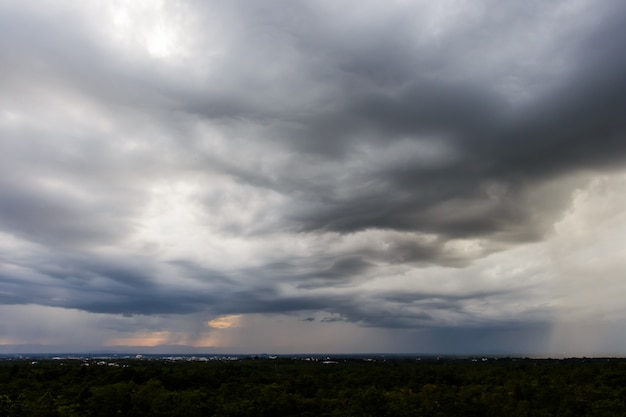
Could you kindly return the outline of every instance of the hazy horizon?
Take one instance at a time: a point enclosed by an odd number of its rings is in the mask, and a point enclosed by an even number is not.
[[[291,356],[296,357],[319,357],[328,356],[347,357],[351,356],[358,357],[374,356],[435,358],[439,357],[462,358],[474,358],[478,357],[493,358],[565,359],[572,358],[607,358],[624,359],[626,355],[613,352],[545,352],[469,351],[465,352],[461,351],[406,352],[402,351],[370,351],[366,349],[358,351],[287,351],[241,350],[228,350],[212,347],[197,347],[181,345],[131,346],[112,346],[89,349],[85,348],[76,350],[69,346],[29,345],[0,345],[0,358],[10,358],[18,356],[35,356],[48,357],[59,356],[63,357],[80,356],[86,357],[103,355],[122,356],[135,355],[150,357],[175,356],[191,357],[195,356],[202,357],[210,356],[223,357],[253,357],[265,355],[283,357]]]

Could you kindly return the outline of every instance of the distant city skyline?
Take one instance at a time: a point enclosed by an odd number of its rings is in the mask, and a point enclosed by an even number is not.
[[[147,1],[76,2],[27,0],[0,3],[0,351],[28,346],[71,347],[76,352],[139,346],[245,353],[369,353],[626,355],[626,115],[626,4],[609,0],[559,0],[550,2],[440,1]]]

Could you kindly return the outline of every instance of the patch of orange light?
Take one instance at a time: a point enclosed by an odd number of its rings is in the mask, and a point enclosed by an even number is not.
[[[215,319],[211,320],[207,322],[207,326],[216,329],[223,329],[230,328],[238,326],[241,319],[241,315],[228,315],[219,317]]]

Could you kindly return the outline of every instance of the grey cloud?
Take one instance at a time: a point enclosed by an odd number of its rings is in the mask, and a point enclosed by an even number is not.
[[[266,313],[287,313],[299,311],[314,311],[323,309],[330,303],[338,301],[338,297],[325,297],[301,295],[293,296],[284,296],[274,289],[266,288],[264,289],[247,289],[243,291],[238,291],[227,294],[221,294],[219,298],[211,308],[211,310],[218,314]]]
[[[417,302],[421,304],[428,304],[429,306],[440,307],[447,307],[446,302],[453,302],[465,299],[476,298],[482,298],[504,294],[504,290],[499,291],[492,291],[470,292],[460,295],[429,293],[414,293],[410,292],[394,293],[389,293],[378,296],[385,300],[400,303],[412,303]]]
[[[6,186],[0,193],[0,223],[5,230],[22,235],[32,241],[61,246],[77,244],[92,244],[96,242],[114,241],[119,235],[125,233],[124,227],[129,227],[127,213],[115,207],[106,207],[88,202],[77,201],[54,192],[41,190],[35,192],[20,184],[16,190],[11,186]],[[111,226],[111,220],[117,220],[118,228]]]
[[[349,285],[349,283],[373,267],[373,265],[361,258],[348,257],[350,258],[338,259],[332,263],[332,265],[325,269],[318,266],[314,272],[302,273],[299,275],[287,275],[287,280],[297,283],[298,288],[319,288],[329,286],[337,287],[343,285]]]
[[[0,99],[0,174],[0,231],[43,249],[41,253],[4,257],[20,271],[0,269],[0,303],[62,306],[97,313],[152,315],[327,312],[322,322],[339,320],[371,327],[435,329],[442,324],[437,312],[465,315],[464,304],[484,298],[505,298],[515,291],[460,290],[461,294],[382,291],[374,295],[363,290],[371,279],[382,280],[398,268],[454,267],[459,271],[486,256],[522,243],[540,241],[548,234],[590,172],[609,172],[625,162],[626,59],[623,54],[625,8],[614,2],[601,3],[596,20],[567,23],[573,27],[558,57],[569,65],[559,74],[511,58],[512,39],[530,22],[541,17],[543,4],[498,5],[493,14],[477,13],[437,36],[419,30],[423,17],[410,6],[388,6],[373,1],[363,5],[362,14],[331,2],[235,2],[223,5],[188,3],[200,17],[186,28],[192,40],[185,64],[163,65],[145,55],[125,56],[73,12],[63,21],[52,10],[36,15],[18,6],[0,6],[0,83],[7,95]],[[188,181],[195,183],[191,198],[199,235],[211,225],[211,248],[219,247],[219,238],[266,239],[269,247],[285,235],[309,248],[297,251],[284,248],[248,264],[213,267],[197,253],[168,255],[167,248],[126,247],[151,201],[154,185]],[[500,88],[504,79],[517,79],[528,98],[514,103]],[[347,244],[357,233],[383,231],[382,241]],[[473,240],[478,249],[466,253],[449,249],[460,239]],[[520,47],[520,60],[542,60],[542,53]],[[435,336],[459,341],[469,335],[433,330]],[[12,112],[28,115],[24,122],[12,122]],[[243,243],[236,250],[257,254]]]
[[[321,322],[325,323],[329,323],[346,321],[348,320],[339,316],[328,316],[321,319]]]
[[[403,311],[391,305],[382,305],[371,299],[368,299],[355,303],[348,301],[343,304],[336,304],[326,309],[336,315],[324,317],[321,321],[326,323],[339,322],[347,322],[356,323],[362,326],[392,329],[414,329],[426,327],[430,327],[433,323],[433,317],[427,312],[429,308],[425,308],[414,311]]]
[[[617,166],[624,161],[623,140],[624,126],[619,113],[623,105],[623,63],[618,58],[597,63],[598,68],[577,72],[561,87],[543,100],[511,114],[497,109],[504,106],[485,105],[474,98],[463,99],[462,89],[453,89],[445,95],[435,92],[436,100],[425,100],[427,110],[432,112],[423,119],[437,125],[433,129],[451,129],[453,139],[451,143],[459,156],[455,162],[438,169],[420,166],[419,162],[378,170],[375,164],[363,174],[346,180],[345,189],[358,188],[361,182],[373,177],[382,186],[368,188],[350,198],[334,198],[299,219],[305,229],[326,229],[345,232],[373,228],[434,231],[450,236],[496,236],[505,228],[524,225],[534,233],[521,233],[516,241],[541,239],[543,225],[534,225],[529,212],[531,208],[525,198],[529,190],[546,180],[584,169],[606,169]],[[420,135],[425,127],[420,126],[419,107],[412,103],[405,104],[396,97],[387,100],[370,118],[375,127],[393,126],[379,133],[388,144],[397,134],[394,129],[406,129],[406,134]],[[507,191],[507,195],[496,200],[485,184],[497,184]],[[563,204],[563,199],[556,204],[556,211],[546,211],[545,216],[555,218]],[[326,195],[332,195],[333,188],[324,190],[317,200],[324,202]],[[443,104],[439,111],[437,103],[446,100],[455,105]],[[437,122],[437,114],[444,116],[445,120]],[[585,56],[580,56],[579,60],[585,65]],[[437,218],[437,211],[447,218]],[[620,55],[615,48],[611,55]],[[610,43],[606,48],[614,48]]]
[[[590,70],[586,54],[576,55],[574,63],[582,69],[568,72],[568,78],[538,101],[511,112],[505,102],[490,91],[489,85],[444,83],[440,87],[426,79],[414,86],[382,87],[370,98],[361,94],[344,95],[342,104],[330,107],[328,118],[316,116],[312,121],[301,121],[302,131],[307,132],[306,140],[293,139],[294,146],[305,152],[327,148],[330,157],[340,156],[342,164],[351,161],[354,144],[370,140],[373,146],[385,146],[400,137],[423,135],[432,132],[450,134],[452,146],[459,155],[456,161],[438,169],[420,166],[419,162],[383,169],[377,168],[376,161],[359,173],[344,175],[333,183],[315,183],[303,178],[286,188],[280,183],[275,186],[296,197],[293,218],[304,230],[331,230],[349,232],[371,228],[430,231],[452,237],[472,237],[477,236],[516,241],[531,241],[541,239],[550,221],[538,224],[527,192],[544,181],[584,169],[602,169],[622,163],[624,152],[621,148],[623,127],[619,113],[622,99],[621,62],[616,39],[602,47],[611,51],[600,55]],[[555,219],[569,197],[564,192],[554,203],[544,202],[544,219]],[[596,32],[616,33],[621,20],[617,19]],[[507,193],[500,196],[493,195],[488,184],[495,184]],[[338,185],[343,190],[357,190],[352,194],[339,192]],[[309,191],[298,194],[297,189]]]

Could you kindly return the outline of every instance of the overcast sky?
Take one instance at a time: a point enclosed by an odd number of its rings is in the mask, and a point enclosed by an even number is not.
[[[26,1],[0,3],[0,345],[39,344],[79,351],[126,346],[186,345],[221,352],[379,352],[592,354],[626,354],[626,4],[618,0],[506,1],[485,0],[395,1],[280,0],[248,1]]]

